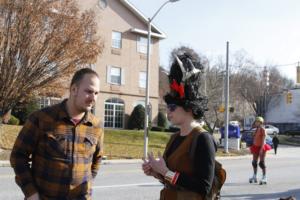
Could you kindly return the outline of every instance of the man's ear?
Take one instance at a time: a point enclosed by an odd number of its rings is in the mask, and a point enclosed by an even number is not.
[[[70,89],[70,95],[78,94],[77,93],[78,88],[76,84],[73,84]]]

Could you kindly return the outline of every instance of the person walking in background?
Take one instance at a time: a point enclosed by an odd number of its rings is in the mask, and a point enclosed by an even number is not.
[[[266,152],[271,149],[272,149],[270,145],[266,144],[266,132],[264,128],[263,127],[264,119],[261,117],[256,117],[254,124],[254,126],[256,129],[253,138],[253,143],[251,147],[250,146],[250,150],[253,156],[252,160],[253,174],[253,175],[249,180],[250,183],[256,183],[257,181],[257,168],[258,164],[259,166],[262,170],[262,179],[260,180],[260,184],[265,184],[267,183],[266,172],[266,167],[265,162]],[[258,162],[259,159],[259,164]]]
[[[104,134],[100,126],[99,120],[90,112],[95,102],[100,89],[100,82],[99,77],[96,72],[89,68],[85,68],[76,72],[73,77],[70,86],[70,93],[69,98],[56,105],[50,106],[36,112],[32,113],[20,132],[16,140],[11,154],[10,161],[16,175],[15,179],[17,183],[22,190],[27,200],[56,200],[60,199],[81,200],[91,200],[91,182],[97,173],[103,153],[103,140]]]
[[[275,134],[273,138],[272,137],[272,141],[274,149],[274,153],[277,154],[277,149],[279,144],[279,140],[276,134]]]
[[[196,120],[202,118],[207,108],[207,97],[199,90],[202,85],[201,78],[203,67],[199,60],[195,55],[195,52],[191,50],[191,52],[186,51],[181,54],[175,56],[171,67],[169,76],[170,88],[170,92],[165,95],[164,99],[167,105],[167,115],[171,123],[180,127],[180,131],[172,135],[166,147],[163,157],[159,156],[157,161],[152,152],[148,156],[148,160],[144,159],[143,170],[146,175],[154,177],[158,179],[164,184],[164,188],[161,190],[160,197],[161,200],[173,200],[186,199],[203,200],[207,198],[211,190],[214,176],[216,146],[212,137],[208,132],[204,130]],[[194,140],[196,143],[195,152],[193,157],[189,153]]]

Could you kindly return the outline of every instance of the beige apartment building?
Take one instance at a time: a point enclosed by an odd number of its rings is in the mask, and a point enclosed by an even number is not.
[[[128,118],[136,105],[140,104],[145,105],[146,75],[147,53],[147,18],[127,0],[77,0],[79,6],[81,10],[92,9],[96,14],[96,21],[98,25],[98,33],[103,40],[105,45],[103,53],[99,56],[96,63],[90,66],[98,72],[101,78],[101,89],[97,104],[95,108],[95,113],[102,121],[104,127],[111,128],[126,128]],[[152,39],[150,55],[151,60],[150,73],[150,91],[151,117],[154,124],[156,123],[156,118],[158,113],[159,93],[158,89],[159,83],[159,40],[165,38],[165,34],[153,25],[152,30]]]

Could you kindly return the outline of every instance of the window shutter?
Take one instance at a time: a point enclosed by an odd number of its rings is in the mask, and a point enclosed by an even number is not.
[[[125,85],[125,69],[121,68],[121,85]]]
[[[106,73],[107,77],[107,83],[111,83],[111,73],[110,75],[111,70],[111,66],[107,65],[107,75]]]

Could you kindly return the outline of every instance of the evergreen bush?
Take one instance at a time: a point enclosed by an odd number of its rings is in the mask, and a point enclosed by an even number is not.
[[[130,116],[128,120],[128,129],[137,129],[139,130],[144,128],[145,112],[145,108],[141,105],[140,104],[136,106],[135,107]]]
[[[164,130],[167,126],[167,119],[165,114],[160,111],[158,114],[157,121],[157,126],[163,128]]]
[[[12,109],[12,114],[15,116],[20,120],[20,124],[24,124],[30,114],[35,111],[39,109],[40,108],[38,103],[36,99],[30,99],[26,101],[27,102],[17,104],[13,110]]]

